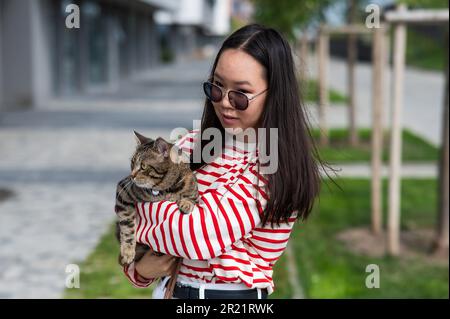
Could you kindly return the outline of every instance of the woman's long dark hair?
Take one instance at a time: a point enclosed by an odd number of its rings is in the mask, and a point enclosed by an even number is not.
[[[278,128],[278,167],[276,172],[265,176],[268,180],[267,187],[269,198],[263,213],[262,224],[287,222],[294,212],[297,212],[297,218],[306,219],[312,210],[314,202],[320,191],[320,174],[318,165],[319,161],[314,143],[309,130],[302,100],[300,94],[290,45],[278,31],[256,24],[251,24],[241,28],[226,38],[217,54],[210,75],[212,79],[221,54],[228,49],[239,49],[253,57],[265,68],[268,86],[264,110],[261,116],[261,127],[266,129],[268,140],[270,128]],[[215,113],[212,103],[206,99],[201,122],[201,132],[211,127],[219,129],[224,137],[224,129]],[[205,164],[202,157],[201,163],[194,163],[191,158],[191,169],[195,170]],[[200,138],[197,147],[203,148],[208,142]]]

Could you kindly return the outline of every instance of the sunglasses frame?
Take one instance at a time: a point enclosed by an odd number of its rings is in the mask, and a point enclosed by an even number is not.
[[[227,96],[231,106],[231,102],[229,94],[232,92],[245,96],[247,99],[247,104],[245,108],[237,108],[236,106],[232,105],[236,110],[240,110],[243,111],[247,109],[249,105],[250,102],[260,95],[269,90],[267,89],[266,89],[258,93],[253,95],[249,95],[245,93],[235,90],[229,89],[227,90],[215,84],[210,81],[205,81],[203,84],[203,89],[205,94],[208,99],[215,103],[222,101],[225,96]],[[221,92],[221,96],[220,100],[217,101],[213,101],[206,93],[205,85],[210,85],[214,87],[217,87]]]

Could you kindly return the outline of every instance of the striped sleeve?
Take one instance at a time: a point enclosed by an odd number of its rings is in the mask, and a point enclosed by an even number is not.
[[[136,287],[139,288],[144,288],[148,287],[152,283],[153,283],[155,279],[154,278],[150,279],[146,279],[141,276],[139,276],[135,268],[135,263],[133,262],[132,264],[123,266],[123,271],[128,280]]]
[[[286,247],[293,227],[297,219],[295,211],[287,221],[287,223],[282,223],[279,225],[269,226],[262,228],[255,228],[250,237],[244,241],[244,245],[251,248],[260,256],[264,256],[265,261],[266,261],[273,265],[280,257],[284,251]]]
[[[141,219],[146,221],[145,227],[138,227],[137,237],[139,241],[150,246],[154,250],[160,252],[193,260],[204,260],[214,258],[230,249],[232,245],[254,229],[260,222],[260,216],[266,204],[266,195],[262,187],[257,188],[252,182],[254,175],[250,172],[245,172],[232,181],[226,181],[216,189],[209,189],[202,194],[198,203],[190,214],[182,214],[175,202],[165,200],[152,203],[138,203],[138,213]]]

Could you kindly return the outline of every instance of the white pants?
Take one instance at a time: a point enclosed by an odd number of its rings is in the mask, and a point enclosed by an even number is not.
[[[244,284],[218,284],[210,283],[178,282],[181,284],[190,286],[194,288],[198,288],[199,290],[200,299],[204,299],[204,289],[227,290],[248,290],[249,288]],[[166,290],[165,286],[170,277],[166,277],[160,281],[154,289],[152,296],[153,299],[164,299],[165,290]],[[258,288],[258,299],[262,299],[262,294],[260,288]],[[171,299],[177,299],[176,297]]]
[[[157,284],[157,285],[154,289],[152,295],[152,299],[164,299],[164,296],[166,288],[165,287],[167,282],[170,278],[171,277],[167,276]],[[177,298],[173,298],[171,299],[175,299]]]

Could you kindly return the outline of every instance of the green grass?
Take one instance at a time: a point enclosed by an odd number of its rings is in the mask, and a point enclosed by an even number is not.
[[[445,51],[444,38],[441,42],[417,32],[411,29],[412,30],[408,30],[407,37],[406,60],[407,65],[429,70],[443,71],[445,66]]]
[[[319,153],[322,158],[328,162],[370,162],[371,158],[371,129],[359,129],[358,132],[360,139],[360,145],[357,147],[350,147],[348,143],[348,129],[331,129],[329,133],[330,143],[329,147],[319,147]],[[408,130],[403,130],[402,136],[403,140],[402,155],[403,162],[422,162],[437,161],[439,154],[438,148],[432,145],[423,139]],[[383,151],[383,162],[389,162],[389,134],[385,132]],[[313,129],[312,134],[317,141],[319,137],[319,129]]]
[[[66,289],[65,294],[65,298],[89,299],[96,298],[151,298],[152,289],[152,285],[148,288],[136,288],[129,282],[118,263],[117,258],[118,258],[119,246],[114,234],[114,225],[112,225],[105,235],[103,235],[94,251],[88,257],[85,261],[78,263],[80,266],[80,289]]]
[[[318,84],[316,80],[313,80],[309,79],[305,85],[300,84],[304,91],[303,94],[305,101],[312,102],[318,102],[319,98],[318,91]],[[344,104],[348,103],[348,97],[342,93],[333,89],[329,89],[329,99],[330,103],[335,104]]]
[[[307,297],[312,298],[448,298],[448,266],[437,266],[420,259],[407,260],[389,257],[369,257],[351,253],[335,237],[339,231],[352,227],[370,225],[370,181],[359,179],[342,179],[337,181],[343,191],[330,183],[330,187],[323,187],[320,200],[309,220],[303,224],[297,224],[291,238],[292,243],[303,288]],[[413,180],[409,179],[402,182],[402,228],[433,227],[436,220],[436,180]],[[380,289],[369,289],[365,287],[365,279],[367,275],[364,268],[369,264],[377,264],[380,269]],[[290,291],[285,286],[287,282],[284,273],[275,271],[274,279],[279,289],[274,292],[272,298],[291,298]],[[384,180],[384,194],[386,194],[387,182]],[[386,196],[384,196],[384,211],[386,211]],[[284,254],[279,261],[281,266],[284,261]]]
[[[273,271],[273,277],[275,288],[274,293],[269,296],[269,298],[283,298],[283,296],[287,298],[291,298],[292,294],[293,294],[292,287],[290,283],[291,279],[288,274],[286,258],[282,254],[282,257],[278,260],[274,266]]]

